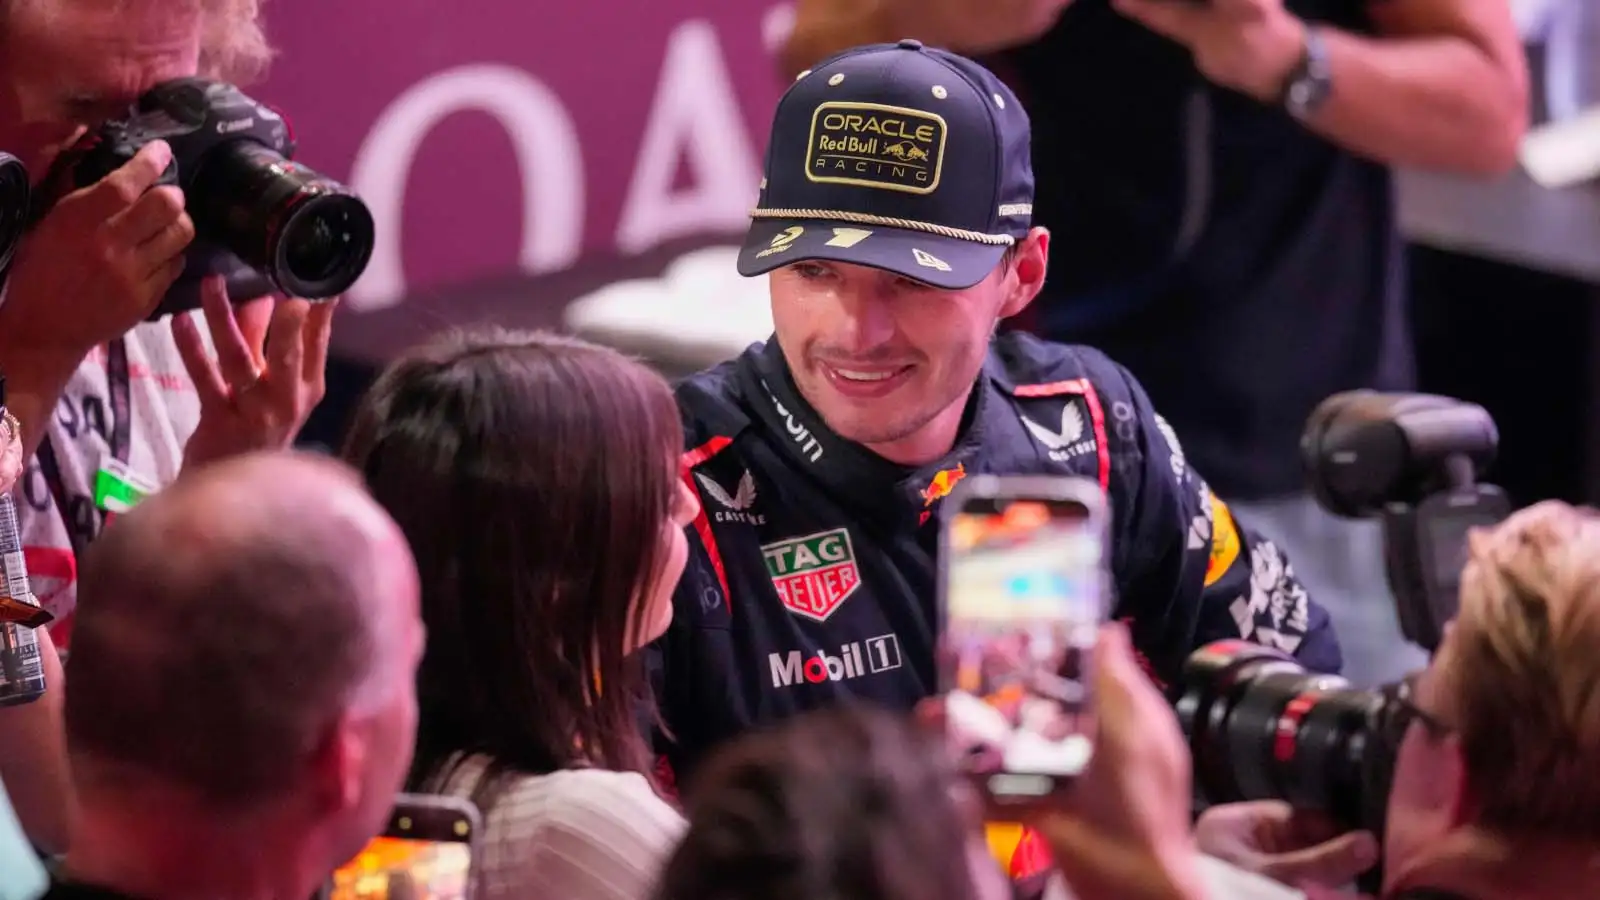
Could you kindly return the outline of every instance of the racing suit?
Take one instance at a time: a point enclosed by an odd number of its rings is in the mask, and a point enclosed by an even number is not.
[[[685,778],[710,749],[748,728],[852,697],[907,710],[937,690],[936,549],[944,496],[958,478],[980,473],[1078,475],[1094,479],[1107,491],[1114,532],[1108,554],[1117,594],[1113,615],[1126,623],[1155,680],[1170,684],[1193,649],[1215,640],[1240,637],[1290,652],[1313,671],[1338,672],[1342,656],[1325,612],[1310,602],[1278,547],[1241,529],[1186,461],[1178,441],[1130,374],[1097,351],[1008,332],[994,340],[975,386],[956,446],[940,460],[915,468],[899,466],[833,434],[798,394],[776,341],[754,345],[741,356],[680,383],[677,393],[686,428],[685,475],[704,506],[690,530],[690,559],[675,596],[673,625],[654,647],[659,706],[673,739],[662,748],[675,778]]]

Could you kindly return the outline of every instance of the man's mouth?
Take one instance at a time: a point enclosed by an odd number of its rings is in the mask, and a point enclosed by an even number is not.
[[[822,363],[820,367],[831,385],[848,396],[866,398],[885,395],[895,389],[908,378],[913,369],[913,365],[860,367],[844,366]]]

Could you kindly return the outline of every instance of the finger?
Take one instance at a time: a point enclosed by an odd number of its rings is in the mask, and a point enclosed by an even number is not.
[[[298,409],[305,353],[306,327],[309,303],[303,300],[281,300],[274,310],[266,341],[266,371],[270,374],[269,385],[281,409],[298,415],[302,410]]]
[[[152,272],[164,269],[175,259],[179,259],[184,251],[192,241],[195,233],[192,221],[187,214],[181,214],[178,219],[169,224],[160,232],[140,246],[136,252],[144,262],[147,271]]]
[[[1349,828],[1325,813],[1305,810],[1295,810],[1286,803],[1282,805],[1283,814],[1278,821],[1282,823],[1281,830],[1294,844],[1289,849],[1297,849],[1337,838],[1349,832]]]
[[[146,314],[153,312],[158,306],[186,266],[186,259],[182,256],[177,256],[151,270],[140,285],[141,294],[146,300]]]
[[[209,357],[204,340],[194,320],[195,313],[191,311],[173,316],[170,325],[174,340],[185,368],[193,383],[203,408],[208,408],[226,402],[227,386],[216,366]]]
[[[172,151],[165,141],[156,140],[147,144],[128,162],[87,190],[86,203],[103,219],[108,219],[117,213],[130,207],[160,178],[172,161]]]
[[[114,238],[127,246],[141,246],[163,232],[167,227],[185,216],[185,199],[181,190],[172,186],[161,186],[149,191],[139,198],[130,206],[108,220],[107,226]]]
[[[215,350],[218,370],[227,384],[244,386],[254,383],[261,374],[254,354],[239,326],[228,298],[225,279],[217,274],[206,277],[201,286],[202,308]]]
[[[1376,864],[1379,856],[1378,843],[1372,833],[1362,831],[1348,833],[1314,846],[1291,852],[1265,856],[1261,873],[1285,884],[1308,882],[1328,886],[1347,884]]]
[[[278,300],[276,296],[268,294],[242,303],[232,303],[231,308],[247,346],[251,349],[252,357],[258,367],[265,365],[264,351],[271,322]]]
[[[1113,7],[1120,13],[1144,25],[1150,29],[1187,45],[1194,39],[1209,12],[1203,3],[1192,3],[1185,0],[1113,0]]]
[[[307,319],[308,334],[306,339],[303,375],[304,382],[315,387],[319,396],[325,389],[326,371],[332,326],[339,299],[334,298],[328,301],[312,304]]]

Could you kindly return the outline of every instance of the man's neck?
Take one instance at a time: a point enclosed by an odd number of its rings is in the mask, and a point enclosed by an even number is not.
[[[1592,841],[1569,842],[1541,839],[1513,841],[1470,828],[1446,837],[1421,860],[1396,875],[1389,890],[1424,887],[1455,892],[1475,900],[1538,900],[1542,898],[1591,896],[1600,880],[1600,847]]]
[[[219,823],[201,811],[182,811],[168,807],[91,808],[84,805],[63,870],[67,879],[133,896],[164,900],[212,900],[221,896],[236,900],[299,900],[312,894],[320,872],[306,876],[307,865],[300,836],[276,827],[255,828],[240,822]]]

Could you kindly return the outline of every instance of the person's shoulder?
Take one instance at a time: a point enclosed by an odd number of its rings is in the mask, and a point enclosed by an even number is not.
[[[618,844],[627,841],[655,844],[669,842],[681,833],[685,823],[680,814],[659,795],[641,774],[597,769],[570,769],[544,774],[517,777],[496,804],[507,818],[518,819],[536,831],[566,835],[602,843]],[[496,819],[502,814],[497,807]]]
[[[689,376],[677,382],[674,389],[683,424],[685,451],[691,453],[721,439],[730,440],[751,423],[745,411],[741,372],[753,363],[754,357],[764,345],[756,343],[739,356]]]
[[[1011,331],[998,335],[991,344],[989,366],[991,376],[1009,393],[1025,395],[1041,388],[1079,380],[1086,381],[1098,390],[1120,390],[1126,378],[1125,371],[1102,351],[1089,346],[1048,341],[1025,332]]]

